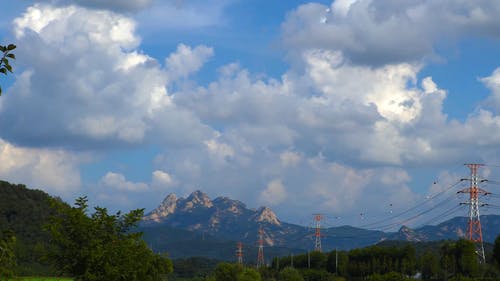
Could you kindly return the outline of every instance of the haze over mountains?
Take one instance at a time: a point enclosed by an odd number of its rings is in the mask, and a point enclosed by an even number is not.
[[[171,252],[173,246],[186,241],[197,241],[202,240],[220,243],[231,241],[230,245],[234,245],[234,241],[241,241],[247,245],[256,245],[257,235],[259,228],[263,229],[266,246],[300,250],[312,250],[314,243],[314,232],[311,228],[285,222],[280,220],[270,208],[249,209],[243,202],[225,197],[218,197],[212,200],[204,193],[200,191],[195,191],[186,198],[178,197],[174,194],[169,194],[158,207],[144,216],[142,225],[146,240],[159,250]],[[447,239],[457,239],[465,236],[467,217],[457,217],[436,225],[429,225],[414,229],[404,226],[397,232],[387,232],[363,229],[349,226],[341,226],[322,229],[322,246],[325,251],[333,249],[348,249],[365,246],[388,240],[419,241],[431,241]],[[484,242],[492,242],[500,232],[500,215],[487,215],[481,217],[482,221]],[[182,235],[177,235],[181,228],[186,233]]]

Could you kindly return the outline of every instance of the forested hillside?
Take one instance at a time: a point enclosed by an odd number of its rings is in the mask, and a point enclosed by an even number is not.
[[[12,231],[16,238],[16,252],[18,268],[17,272],[22,275],[35,273],[40,274],[51,274],[52,270],[48,264],[42,262],[41,258],[49,240],[49,234],[42,229],[48,222],[49,217],[54,214],[54,210],[50,206],[50,201],[51,197],[45,192],[38,190],[28,189],[25,185],[19,184],[12,184],[4,181],[0,181],[0,233],[7,231]]]

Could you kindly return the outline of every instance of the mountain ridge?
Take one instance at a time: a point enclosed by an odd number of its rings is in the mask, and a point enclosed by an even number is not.
[[[167,196],[158,207],[144,216],[142,224],[152,231],[163,226],[178,228],[210,235],[218,239],[234,241],[241,241],[247,244],[256,244],[259,229],[262,229],[266,246],[286,247],[297,249],[311,249],[314,244],[314,234],[310,228],[281,221],[271,208],[264,206],[257,209],[249,209],[243,202],[225,197],[217,197],[212,200],[200,190],[196,190],[186,198],[178,197],[172,193]],[[344,250],[371,245],[385,241],[397,240],[417,242],[464,238],[467,218],[457,217],[436,225],[427,225],[414,229],[403,225],[397,232],[387,232],[359,228],[351,226],[340,226],[321,229],[323,249],[330,250],[335,248]],[[500,215],[486,215],[481,217],[486,229],[483,235],[485,242],[492,242],[500,232]]]

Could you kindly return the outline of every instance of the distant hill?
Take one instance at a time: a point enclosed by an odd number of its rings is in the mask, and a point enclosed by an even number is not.
[[[48,194],[42,191],[29,189],[24,185],[20,184],[12,184],[4,181],[0,181],[0,234],[5,230],[10,230],[14,232],[17,240],[18,274],[54,274],[47,265],[40,261],[41,251],[49,240],[48,234],[43,230],[43,226],[48,223],[48,219],[53,213],[49,201],[51,198]]]
[[[261,226],[264,231],[264,239],[267,247],[279,247],[284,254],[295,253],[311,250],[314,244],[312,229],[281,221],[270,208],[262,207],[256,210],[248,209],[244,203],[225,197],[219,197],[212,200],[201,191],[195,191],[186,198],[179,198],[174,194],[169,194],[158,207],[145,216],[142,223],[146,241],[153,244],[158,250],[171,252],[174,257],[179,254],[200,255],[210,257],[217,257],[213,251],[226,251],[225,256],[234,257],[236,241],[241,241],[250,247],[248,251],[255,251],[258,231]],[[403,227],[397,232],[387,233],[381,231],[369,230],[347,226],[334,227],[322,229],[322,246],[325,251],[331,250],[336,248],[342,250],[364,247],[386,241],[396,240],[417,242],[434,241],[451,239],[455,240],[464,237],[467,218],[457,217],[435,226],[425,226],[415,229]],[[483,228],[483,241],[492,243],[500,232],[500,216],[496,215],[481,216]],[[221,246],[225,241],[232,241],[226,246]],[[182,236],[184,240],[171,241]],[[181,245],[184,250],[177,253]],[[188,230],[189,234],[180,232]]]

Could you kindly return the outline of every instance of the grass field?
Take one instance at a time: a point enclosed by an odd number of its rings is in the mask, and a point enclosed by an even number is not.
[[[73,279],[61,277],[21,277],[17,278],[12,280],[13,281],[73,281]]]

